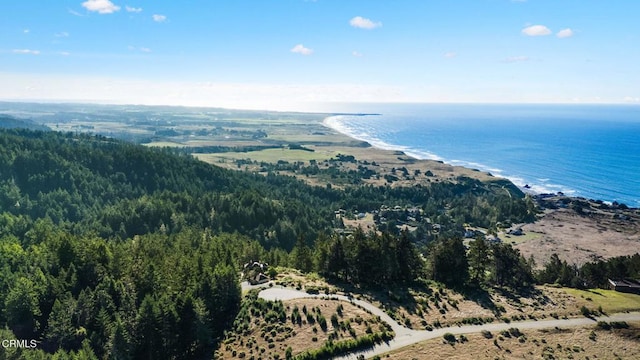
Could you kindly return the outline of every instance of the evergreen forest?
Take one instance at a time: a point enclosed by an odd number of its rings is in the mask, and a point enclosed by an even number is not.
[[[534,220],[536,206],[516,188],[503,181],[487,183],[467,178],[415,187],[369,186],[361,185],[339,189],[322,186],[311,186],[291,176],[225,170],[200,161],[181,151],[150,148],[100,136],[28,130],[0,130],[0,338],[37,339],[37,349],[0,350],[0,359],[171,359],[210,358],[241,307],[240,269],[245,262],[256,260],[322,274],[337,281],[364,287],[400,286],[424,277],[454,287],[496,285],[516,288],[542,281],[574,286],[601,286],[610,273],[632,276],[640,271],[638,256],[573,267],[554,257],[541,273],[533,273],[532,264],[508,244],[489,245],[477,240],[467,252],[460,239],[466,225],[491,227]],[[383,206],[418,207],[440,230],[421,229],[411,232],[390,225],[380,233],[357,230],[351,234],[340,233],[335,210],[373,211]]]

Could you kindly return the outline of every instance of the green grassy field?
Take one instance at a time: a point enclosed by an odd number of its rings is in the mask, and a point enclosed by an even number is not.
[[[336,153],[323,151],[317,151],[313,152],[301,150],[277,149],[266,149],[261,151],[239,152],[229,152],[217,154],[197,154],[196,156],[203,161],[211,163],[216,163],[223,159],[226,160],[251,159],[260,162],[276,163],[280,160],[291,162],[302,161],[307,162],[311,160],[317,160],[319,161],[331,158]]]
[[[592,309],[597,309],[600,305],[605,313],[613,313],[618,312],[640,310],[640,295],[624,293],[611,290],[595,289],[583,290],[568,288],[563,288],[567,293],[574,296],[583,298],[593,303]]]
[[[167,141],[160,141],[156,142],[151,142],[143,145],[153,147],[183,147],[186,145],[178,143]]]
[[[505,243],[514,244],[520,244],[525,242],[539,238],[542,235],[538,233],[529,232],[527,232],[522,235],[516,236],[517,235],[501,234],[500,236],[504,241]]]

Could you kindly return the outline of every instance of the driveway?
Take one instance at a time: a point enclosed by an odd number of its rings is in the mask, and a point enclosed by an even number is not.
[[[397,322],[379,308],[368,302],[341,295],[310,294],[293,289],[278,287],[273,287],[261,291],[258,297],[268,300],[289,300],[303,298],[330,298],[350,302],[366,309],[389,324],[395,333],[395,337],[388,342],[377,345],[369,349],[352,353],[335,359],[348,360],[356,360],[358,355],[363,355],[367,358],[379,355],[430,339],[441,338],[445,333],[460,334],[478,333],[484,330],[490,331],[495,333],[515,327],[521,330],[561,327],[577,327],[591,325],[599,321],[640,321],[640,312],[614,314],[610,316],[598,317],[594,319],[588,318],[560,319],[533,321],[532,320],[506,323],[492,323],[480,325],[470,325],[441,328],[432,331],[422,330],[413,330],[405,327]]]

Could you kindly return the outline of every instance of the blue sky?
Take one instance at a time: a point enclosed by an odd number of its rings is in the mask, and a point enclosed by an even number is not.
[[[318,103],[349,102],[640,103],[640,0],[595,1],[589,0],[263,0],[206,1],[80,0],[36,0],[28,1],[3,1],[0,5],[0,100],[75,101],[115,103],[191,105],[292,110],[317,110]]]

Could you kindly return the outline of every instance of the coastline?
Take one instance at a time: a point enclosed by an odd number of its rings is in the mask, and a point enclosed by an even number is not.
[[[385,151],[401,152],[410,158],[421,161],[434,161],[454,167],[461,167],[473,171],[479,171],[484,172],[495,178],[508,180],[524,193],[532,195],[539,195],[551,193],[556,193],[537,185],[530,185],[521,178],[505,176],[501,175],[502,169],[488,167],[478,163],[459,161],[448,161],[441,157],[433,153],[418,151],[407,146],[395,145],[390,144],[378,139],[373,139],[366,134],[355,134],[339,122],[345,116],[369,116],[369,114],[362,115],[340,114],[326,117],[322,120],[322,125],[350,138],[367,143],[377,149]],[[570,190],[562,193],[570,193]],[[371,114],[375,116],[380,114]]]
[[[559,254],[561,259],[572,264],[582,264],[586,262],[626,255],[634,252],[640,239],[640,213],[637,207],[616,206],[611,203],[555,192],[536,191],[536,188],[527,188],[507,177],[503,177],[492,173],[492,178],[486,177],[487,181],[506,180],[525,193],[532,195],[543,211],[534,223],[513,225],[525,231],[523,236],[510,235],[506,230],[499,234],[501,241],[511,244],[526,258],[532,258],[539,267],[544,265],[553,253]],[[388,156],[389,161],[385,164],[386,168],[404,166],[409,158],[416,161],[411,166],[420,166],[424,169],[440,166],[442,169],[455,168],[455,176],[445,170],[438,173],[441,179],[453,179],[459,174],[478,178],[481,173],[467,167],[455,165],[438,160],[424,159],[403,147],[395,146],[381,142],[373,142],[363,134],[359,136],[340,126],[340,116],[326,117],[322,125],[344,136],[366,142],[373,146],[357,158],[370,160],[381,156],[380,154],[397,154],[400,150],[407,157]]]
[[[609,199],[589,193],[599,193],[594,189],[582,187],[582,191],[575,190],[571,185],[552,183],[548,175],[536,176],[530,173],[526,176],[510,172],[494,166],[488,166],[479,162],[460,159],[449,159],[434,153],[418,150],[410,146],[398,145],[391,144],[364,132],[358,133],[343,122],[350,120],[346,117],[355,116],[350,114],[339,114],[326,117],[322,120],[322,125],[350,138],[365,142],[378,149],[389,151],[399,151],[416,160],[431,160],[441,162],[451,166],[460,167],[483,172],[497,178],[508,180],[523,192],[532,195],[560,195],[572,198],[594,201],[601,201],[610,205],[614,203],[624,204],[631,208],[640,208],[640,200],[623,200]]]
[[[340,124],[339,121],[343,116],[377,116],[381,114],[351,115],[345,115],[341,114],[339,115],[333,115],[325,118],[322,122],[323,125],[341,134],[356,140],[363,141],[378,149],[390,151],[401,151],[408,156],[417,160],[425,160],[442,161],[444,160],[435,154],[425,153],[420,153],[413,151],[408,147],[389,144],[381,140],[373,139],[365,134],[355,134],[351,132],[345,127]],[[450,164],[450,165],[454,166],[456,165]]]

